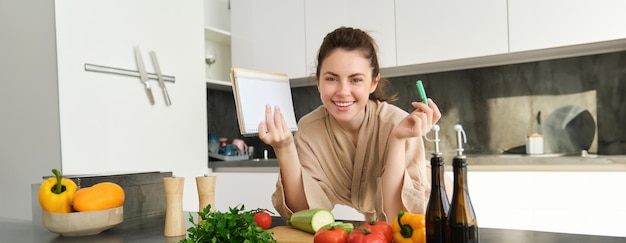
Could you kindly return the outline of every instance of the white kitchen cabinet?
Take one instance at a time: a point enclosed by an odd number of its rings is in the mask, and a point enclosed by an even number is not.
[[[397,66],[428,63],[508,53],[507,21],[507,1],[495,0],[473,1],[453,1],[395,0],[397,55]]]
[[[306,22],[306,56],[307,70],[309,74],[314,74],[317,63],[317,57],[319,48],[325,36],[330,32],[339,27],[344,26],[358,28],[368,32],[374,39],[379,47],[378,56],[381,67],[388,67],[396,65],[396,42],[394,16],[394,0],[385,0],[381,1],[371,0],[359,1],[361,0],[306,0]]]
[[[230,31],[230,21],[231,23],[230,14],[230,0],[204,0],[204,25],[213,29],[228,32]]]
[[[592,43],[626,38],[626,1],[620,0],[606,0],[602,1],[586,0],[575,1],[557,0],[509,0],[509,21],[510,51],[515,52]]]
[[[275,0],[265,1],[243,0],[231,0],[231,32],[232,62],[233,67],[281,73],[285,73],[291,78],[302,77],[306,74],[305,57],[304,0]]]
[[[271,199],[276,187],[278,175],[278,168],[274,168],[274,171],[254,172],[247,171],[245,172],[215,172],[210,175],[216,176],[215,191],[215,208],[220,211],[224,212],[229,210],[229,207],[244,205],[247,210],[262,208],[267,209],[275,213],[273,216],[279,216],[274,207]],[[342,220],[364,220],[364,216],[354,209],[343,205],[336,205],[332,211],[335,218]],[[256,170],[261,167],[255,167]]]
[[[616,188],[626,183],[626,172],[620,171],[611,172],[557,171],[472,171],[472,162],[470,161],[468,176],[468,184],[471,200],[477,216],[479,227],[513,229],[564,233],[626,237],[626,231],[623,226],[623,219],[626,215],[626,210],[623,206],[626,202],[626,196]],[[446,172],[452,178],[452,172]]]
[[[278,173],[268,172],[259,173],[241,172],[219,172],[210,174],[216,176],[215,189],[215,208],[220,211],[225,212],[229,210],[229,207],[233,207],[243,205],[249,210],[259,208],[269,209],[275,212],[271,199],[273,192],[274,192]]]
[[[79,0],[35,1],[14,0],[2,5],[2,18],[3,36],[2,57],[4,65],[0,66],[4,78],[1,99],[3,113],[0,160],[11,169],[0,172],[0,183],[22,188],[9,198],[3,198],[0,210],[0,216],[30,219],[31,211],[29,186],[41,182],[43,176],[50,176],[50,169],[57,168],[67,175],[156,171],[171,171],[175,176],[186,177],[184,203],[186,209],[197,209],[197,198],[194,178],[207,172],[206,85],[205,81],[203,30],[203,9],[201,1],[149,0],[108,0],[86,1]],[[150,80],[155,104],[149,103],[144,86],[138,77],[84,70],[87,63],[137,72],[134,50],[135,45],[139,47],[148,73],[156,73],[148,52],[156,51],[162,73],[175,77],[175,82],[165,82],[173,105],[165,106],[163,93],[156,80]]]
[[[315,73],[317,52],[325,35],[340,26],[349,26],[356,27],[369,31],[376,40],[380,48],[379,57],[382,66],[395,66],[395,37],[393,11],[393,1],[389,0],[383,1],[331,1],[277,0],[260,2],[256,1],[235,0],[231,2],[231,15],[232,53],[233,67],[253,69],[283,73],[287,73],[290,78],[305,78]],[[355,5],[359,6],[358,13],[353,10]],[[374,18],[369,13],[376,13]]]

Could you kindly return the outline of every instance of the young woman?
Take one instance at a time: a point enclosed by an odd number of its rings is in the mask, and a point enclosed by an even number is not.
[[[272,197],[273,204],[282,217],[287,218],[294,212],[311,208],[323,208],[332,209],[337,204],[350,206],[364,215],[366,220],[393,220],[401,209],[416,213],[425,213],[430,189],[430,175],[422,138],[442,116],[435,103],[430,100],[427,105],[421,102],[411,102],[415,110],[409,113],[386,102],[395,100],[395,96],[390,97],[385,94],[386,79],[381,80],[375,42],[366,32],[355,28],[341,27],[326,35],[319,50],[316,77],[322,105],[299,120],[295,138],[286,125],[279,108],[266,107],[266,120],[259,124],[260,139],[274,148],[280,167],[276,190]]]

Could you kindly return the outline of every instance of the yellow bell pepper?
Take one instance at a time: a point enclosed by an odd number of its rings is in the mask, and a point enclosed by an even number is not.
[[[426,243],[426,236],[425,215],[421,214],[415,214],[408,212],[400,211],[398,215],[392,223],[392,226],[394,243]]]
[[[72,203],[74,194],[77,189],[77,186],[75,182],[66,178],[62,178],[60,171],[53,169],[52,172],[55,176],[47,179],[41,183],[38,195],[38,199],[40,204],[45,211],[52,213],[68,213],[72,212]]]

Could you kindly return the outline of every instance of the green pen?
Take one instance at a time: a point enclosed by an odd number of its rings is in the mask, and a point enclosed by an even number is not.
[[[421,80],[418,80],[416,83],[417,88],[420,96],[424,104],[428,105],[428,100]]]

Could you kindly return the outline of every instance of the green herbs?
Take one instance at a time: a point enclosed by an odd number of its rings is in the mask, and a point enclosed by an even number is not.
[[[213,243],[222,242],[232,242],[255,243],[276,242],[272,235],[272,231],[264,230],[255,223],[254,219],[255,211],[245,211],[243,205],[233,208],[229,208],[229,212],[222,213],[217,211],[211,213],[211,204],[197,214],[202,220],[196,224],[192,215],[190,215],[189,220],[194,226],[187,229],[188,235],[186,239],[179,241],[182,243],[200,243],[209,242]]]

